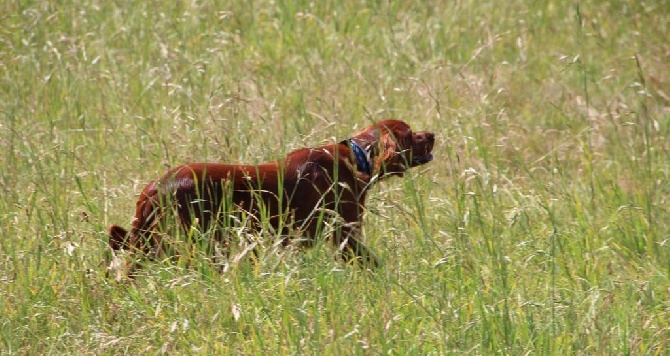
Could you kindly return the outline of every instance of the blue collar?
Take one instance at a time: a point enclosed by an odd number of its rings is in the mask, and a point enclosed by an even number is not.
[[[365,173],[368,175],[372,175],[372,169],[370,164],[370,160],[368,152],[355,142],[351,139],[347,139],[340,142],[346,145],[351,148],[353,152],[356,159],[357,165],[357,170]]]

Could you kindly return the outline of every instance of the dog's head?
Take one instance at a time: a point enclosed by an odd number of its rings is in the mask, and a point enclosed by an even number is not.
[[[380,176],[393,175],[402,176],[406,170],[429,162],[433,159],[432,150],[434,145],[435,137],[433,133],[425,131],[413,132],[408,124],[400,120],[389,119],[379,122],[364,129],[352,138],[364,143],[374,162],[374,169]]]

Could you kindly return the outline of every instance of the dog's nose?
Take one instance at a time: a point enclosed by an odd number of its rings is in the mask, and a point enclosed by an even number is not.
[[[429,132],[420,132],[416,134],[419,141],[426,141],[432,144],[435,140],[435,136],[433,133]]]

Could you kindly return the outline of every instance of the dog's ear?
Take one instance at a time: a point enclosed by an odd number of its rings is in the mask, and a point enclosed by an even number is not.
[[[404,139],[405,132],[397,132],[387,127],[383,127],[378,130],[377,139],[377,149],[379,153],[375,162],[375,171],[384,173],[381,174],[389,174],[402,176],[405,169],[405,158],[401,151],[404,149],[400,140]]]
[[[113,249],[111,250],[117,251],[126,247],[127,247],[128,231],[125,229],[117,225],[111,225],[109,232],[109,246]]]
[[[392,132],[386,129],[381,129],[376,134],[377,140],[377,149],[379,157],[380,163],[390,160],[395,154],[398,146],[397,141]]]

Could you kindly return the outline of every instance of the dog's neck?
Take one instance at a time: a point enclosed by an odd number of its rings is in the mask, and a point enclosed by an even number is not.
[[[372,177],[373,164],[370,149],[373,145],[368,145],[364,148],[356,142],[355,142],[353,138],[348,139],[344,140],[340,143],[346,145],[352,150],[352,151],[356,160],[357,170],[366,174]]]

